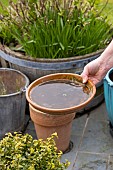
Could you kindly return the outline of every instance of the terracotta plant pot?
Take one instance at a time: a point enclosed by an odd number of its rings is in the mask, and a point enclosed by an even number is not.
[[[58,139],[56,139],[56,143],[58,150],[65,151],[66,151],[69,145],[70,139],[71,130],[72,122],[73,119],[77,110],[81,109],[87,105],[93,98],[96,92],[96,88],[94,84],[89,80],[86,85],[83,85],[82,82],[82,78],[80,75],[68,73],[58,73],[54,74],[51,74],[40,78],[31,83],[28,88],[26,92],[26,97],[29,103],[30,109],[30,116],[34,123],[37,135],[38,138],[47,139],[45,138],[49,137],[52,133],[57,132],[58,136]],[[44,107],[35,103],[35,102],[31,100],[31,90],[35,87],[45,82],[52,81],[54,80],[65,80],[74,81],[78,82],[79,86],[87,87],[89,91],[90,92],[87,100],[82,103],[81,103],[78,105],[72,106],[72,107],[56,109]]]
[[[63,152],[67,150],[70,142],[70,138],[72,123],[73,118],[75,117],[75,113],[73,113],[65,115],[54,115],[45,113],[40,111],[36,109],[31,105],[30,106],[30,115],[32,120],[33,120],[36,131],[37,137],[40,139],[44,139],[44,140],[52,134],[52,133],[57,132],[58,138],[56,139],[55,140],[58,150],[62,150]]]

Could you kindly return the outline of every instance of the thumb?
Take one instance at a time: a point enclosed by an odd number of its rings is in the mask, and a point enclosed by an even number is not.
[[[88,80],[88,72],[86,68],[84,66],[84,69],[82,73],[81,74],[83,81],[83,83],[86,83]]]
[[[88,77],[86,75],[82,77],[83,79],[83,83],[86,83],[88,81]]]

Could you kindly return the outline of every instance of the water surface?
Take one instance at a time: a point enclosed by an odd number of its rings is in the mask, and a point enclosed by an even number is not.
[[[70,81],[62,80],[57,80],[53,81],[50,81],[43,83],[39,85],[38,85],[31,90],[30,97],[32,101],[39,105],[47,108],[58,109],[70,108],[71,107],[76,106],[82,103],[88,99],[90,94],[89,91],[88,87],[79,85]]]

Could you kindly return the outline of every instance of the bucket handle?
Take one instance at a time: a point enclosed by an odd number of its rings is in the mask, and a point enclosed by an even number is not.
[[[22,93],[25,93],[27,89],[26,85],[25,87],[20,89],[21,94]]]

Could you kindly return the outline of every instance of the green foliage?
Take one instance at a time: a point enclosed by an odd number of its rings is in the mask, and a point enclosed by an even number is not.
[[[32,136],[31,136],[27,134],[23,135],[15,132],[13,136],[11,133],[8,133],[8,135],[0,141],[0,169],[3,170],[62,170],[66,169],[69,165],[69,162],[63,163],[60,162],[60,158],[62,154],[62,152],[56,153],[57,149],[55,144],[54,137],[58,136],[55,134],[57,133],[52,134],[51,137],[44,141],[41,139],[37,140],[33,140]]]
[[[112,17],[113,16],[113,8],[112,7],[113,7],[113,0],[107,0],[105,1],[105,0],[98,0],[99,1],[97,5],[97,7],[99,9],[103,8],[105,6],[104,10],[102,11],[102,14],[103,16],[107,16],[107,19],[109,23],[113,24],[113,17]],[[108,1],[108,3],[106,1]],[[105,5],[106,4],[106,5]]]
[[[107,23],[106,18],[101,16],[101,10],[99,11],[95,9],[96,0],[64,0],[20,0],[16,3],[9,0],[9,5],[7,8],[3,7],[3,12],[5,16],[1,15],[0,28],[0,33],[1,41],[7,45],[13,46],[12,50],[21,50],[26,54],[35,58],[62,58],[80,55],[82,55],[93,52],[105,47],[111,38],[113,34],[111,30],[111,26]]]

